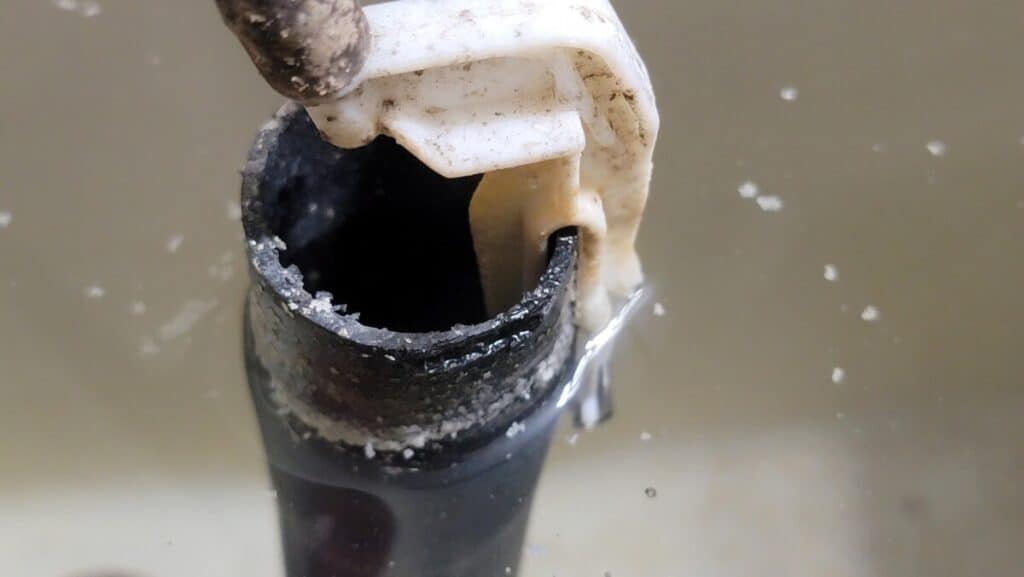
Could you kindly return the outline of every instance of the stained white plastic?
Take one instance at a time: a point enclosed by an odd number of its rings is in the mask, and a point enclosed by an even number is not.
[[[475,242],[490,306],[500,306],[508,299],[517,300],[522,286],[514,286],[511,294],[502,294],[509,260],[522,259],[523,287],[534,281],[548,234],[571,224],[583,228],[579,288],[581,325],[597,330],[610,316],[608,293],[626,295],[643,280],[634,242],[646,201],[659,122],[653,91],[645,66],[608,0],[402,0],[365,7],[372,38],[371,50],[355,89],[335,102],[309,108],[311,117],[328,140],[346,149],[365,145],[379,135],[390,135],[432,169],[448,178],[487,173],[471,209]],[[523,245],[507,253],[512,244]]]

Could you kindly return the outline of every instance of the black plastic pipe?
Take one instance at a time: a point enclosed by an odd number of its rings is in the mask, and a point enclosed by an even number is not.
[[[260,132],[243,173],[242,207],[252,281],[245,318],[245,355],[249,383],[278,500],[288,577],[498,577],[517,573],[533,493],[560,410],[560,399],[573,364],[572,290],[576,259],[576,236],[569,230],[552,237],[549,264],[537,287],[508,312],[486,319],[468,224],[468,204],[479,178],[448,180],[430,171],[395,143],[383,137],[366,147],[348,152],[324,143],[300,106],[288,105]]]

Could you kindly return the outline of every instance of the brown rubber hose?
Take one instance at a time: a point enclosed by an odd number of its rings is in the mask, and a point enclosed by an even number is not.
[[[317,104],[330,100],[343,92],[352,83],[364,64],[370,40],[367,21],[358,0],[215,0],[225,23],[236,35],[266,81],[282,95],[305,104]]]

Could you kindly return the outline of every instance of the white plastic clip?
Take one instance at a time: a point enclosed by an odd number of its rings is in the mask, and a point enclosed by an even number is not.
[[[329,141],[346,149],[364,145],[380,135],[391,136],[433,170],[447,177],[486,174],[471,205],[471,219],[487,304],[494,311],[503,310],[536,282],[550,233],[569,225],[581,229],[581,263],[578,278],[579,325],[596,332],[611,319],[610,294],[626,298],[642,281],[642,270],[633,246],[647,197],[659,120],[649,76],[628,35],[608,0],[403,0],[365,7],[371,38],[370,53],[353,90],[339,100],[308,108],[313,120]]]

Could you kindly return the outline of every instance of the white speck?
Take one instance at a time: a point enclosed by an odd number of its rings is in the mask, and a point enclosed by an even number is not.
[[[207,301],[195,300],[189,300],[184,304],[179,312],[171,319],[160,327],[159,332],[159,337],[164,341],[169,341],[184,335],[190,331],[194,325],[215,308],[218,304],[216,300]]]
[[[86,18],[90,18],[98,15],[102,10],[101,6],[93,0],[54,0],[53,4],[60,9],[71,12],[75,12]]]
[[[80,9],[79,11],[82,16],[86,18],[90,18],[98,15],[102,12],[102,7],[97,2],[89,0],[83,0],[80,4]]]
[[[653,437],[652,436],[649,432],[645,431],[643,431],[640,436],[641,441],[646,442],[651,441]]]
[[[177,233],[169,237],[165,244],[166,250],[170,253],[175,253],[179,250],[183,243],[185,239],[185,234]]]
[[[784,202],[780,197],[772,195],[767,195],[763,196],[759,196],[756,200],[757,203],[762,210],[766,212],[778,212],[782,210],[784,206]]]
[[[85,297],[92,299],[100,299],[104,297],[106,293],[105,289],[97,285],[93,285],[85,288]]]
[[[207,267],[207,272],[210,277],[225,282],[229,281],[234,275],[234,269],[232,264],[229,263],[225,264],[212,264]]]
[[[512,568],[510,567],[506,567],[505,570],[505,574],[507,575],[511,575],[512,573]]]
[[[329,314],[341,310],[342,307],[333,305],[332,300],[333,296],[330,292],[318,291],[315,296],[308,305],[309,312],[316,312],[322,314]]]
[[[377,455],[372,442],[367,442],[364,447],[364,454],[367,460],[373,459]]]
[[[237,221],[241,219],[242,215],[242,210],[240,204],[236,201],[227,201],[226,208],[226,214],[228,219],[233,221]]]
[[[0,229],[4,229],[8,227],[11,223],[13,219],[12,213],[4,211],[5,212],[0,212]]]
[[[141,301],[135,301],[130,305],[129,310],[133,315],[140,316],[145,314],[147,310],[147,307],[145,303]]]
[[[279,250],[287,250],[287,245],[279,236],[274,236],[272,240],[274,247]]]
[[[845,414],[841,412],[837,412],[836,414],[836,418],[839,420],[844,420],[845,418]]]
[[[760,193],[759,186],[755,183],[751,181],[745,181],[739,186],[737,190],[741,197],[745,199],[752,199],[757,197]]]
[[[932,140],[927,143],[926,147],[930,154],[935,157],[942,157],[946,155],[947,149],[947,145],[943,141],[939,140]]]
[[[506,437],[510,439],[515,437],[526,430],[526,426],[519,422],[513,422],[506,432]]]
[[[793,86],[785,86],[780,91],[780,96],[784,101],[791,102],[796,101],[799,95],[799,92],[797,88]]]
[[[575,446],[577,443],[579,439],[579,435],[578,433],[574,433],[567,438],[567,443],[571,446]]]
[[[151,337],[143,337],[140,341],[139,353],[145,356],[152,356],[157,354],[161,351],[159,347]]]
[[[835,367],[832,372],[832,382],[836,384],[840,384],[844,382],[846,377],[846,373],[845,370],[839,367]]]
[[[870,305],[865,308],[861,314],[862,321],[871,322],[875,322],[881,319],[881,314],[878,308]]]
[[[826,264],[824,268],[824,277],[826,281],[833,282],[837,282],[839,278],[839,274],[838,269],[835,265],[831,264]]]
[[[261,132],[271,131],[276,130],[280,127],[281,123],[277,118],[271,118],[262,125],[260,129]]]
[[[883,143],[876,143],[872,145],[871,150],[876,153],[881,153],[885,152],[887,148],[885,144]]]
[[[659,303],[655,303],[653,310],[653,314],[658,317],[663,317],[667,315],[666,310],[662,303],[658,302]]]
[[[415,453],[414,454],[414,450],[410,448],[407,448],[403,450],[402,454],[404,459],[409,460],[413,458]]]

